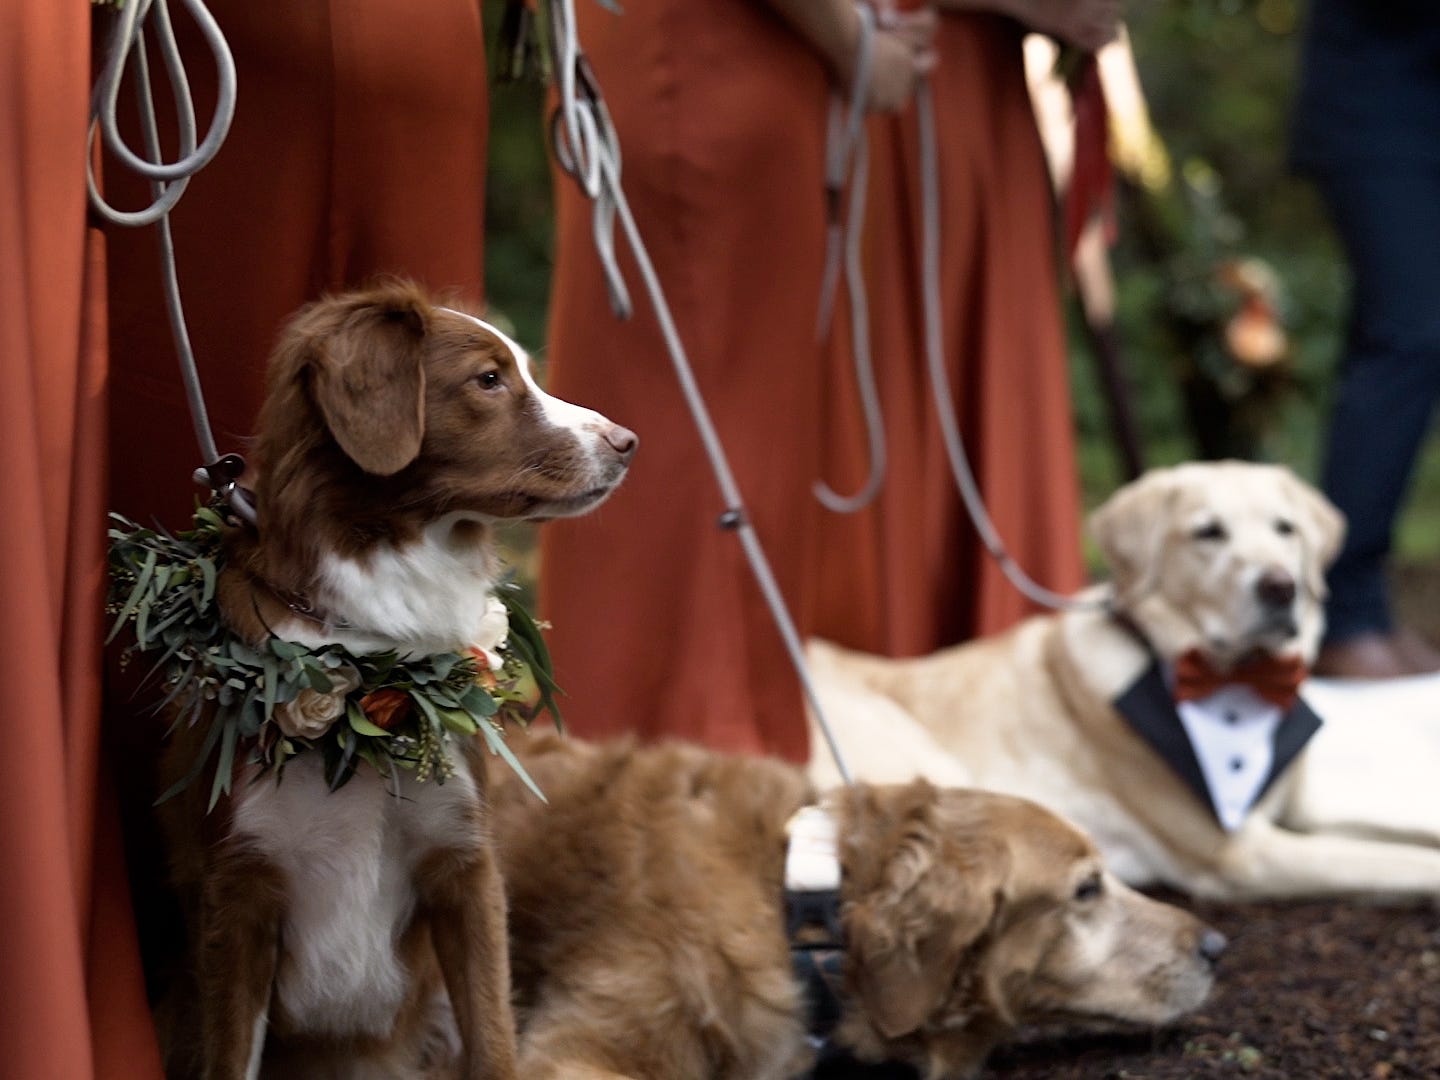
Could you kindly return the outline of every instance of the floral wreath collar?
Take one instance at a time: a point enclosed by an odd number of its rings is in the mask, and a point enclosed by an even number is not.
[[[187,773],[156,801],[166,801],[195,781],[213,759],[216,763],[208,807],[230,791],[236,756],[243,746],[247,761],[280,775],[289,758],[306,751],[320,751],[331,791],[345,784],[363,762],[389,780],[398,794],[402,771],[417,781],[443,783],[454,771],[446,748],[455,739],[479,735],[543,801],[542,794],[504,741],[507,720],[525,728],[543,709],[560,723],[548,651],[537,625],[521,604],[514,583],[498,585],[482,622],[482,639],[464,651],[402,659],[394,652],[354,655],[338,644],[313,649],[272,636],[256,647],[246,643],[224,625],[214,596],[223,561],[222,540],[226,527],[214,507],[198,507],[192,530],[175,533],[144,528],[114,513],[108,554],[111,582],[107,611],[115,618],[107,643],[129,624],[135,639],[124,654],[158,654],[153,666],[167,692],[155,709],[175,708],[171,732],[181,725],[206,727],[200,750]]]

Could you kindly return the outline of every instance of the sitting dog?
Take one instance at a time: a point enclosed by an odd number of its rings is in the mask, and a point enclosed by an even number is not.
[[[920,775],[1029,796],[1089,831],[1119,875],[1135,885],[1156,881],[1219,898],[1295,897],[1332,894],[1440,894],[1440,802],[1426,794],[1440,768],[1440,731],[1435,715],[1407,719],[1392,713],[1383,696],[1372,696],[1375,712],[1359,711],[1324,683],[1301,684],[1323,629],[1324,571],[1342,540],[1343,520],[1322,496],[1281,467],[1228,462],[1157,469],[1119,491],[1091,518],[1092,531],[1114,575],[1111,587],[1092,591],[1090,607],[1029,619],[1010,632],[911,660],[873,658],[817,641],[809,647],[822,706],[844,752],[868,780],[893,781]],[[812,765],[818,779],[833,775],[831,762],[817,754]],[[1310,696],[1325,722],[1305,705]]]
[[[1161,1024],[1202,1003],[1224,938],[1179,909],[1145,898],[1107,874],[1093,845],[1081,833],[1031,802],[989,793],[938,789],[927,782],[837,789],[818,801],[801,769],[773,760],[727,756],[686,745],[586,744],[545,734],[516,749],[550,801],[540,807],[512,775],[495,777],[491,815],[510,907],[512,964],[521,1029],[520,1073],[530,1080],[788,1080],[809,1070],[817,1055],[806,1029],[863,1060],[909,1062],[930,1080],[971,1076],[993,1045],[1020,1023],[1060,1018]],[[807,1004],[806,979],[818,990]]]
[[[499,568],[491,531],[495,521],[580,514],[599,504],[623,478],[638,440],[600,415],[543,394],[531,377],[526,354],[504,334],[470,315],[434,305],[412,285],[396,284],[319,301],[292,318],[272,358],[258,437],[257,527],[231,529],[217,594],[223,620],[252,646],[275,637],[315,649],[339,642],[354,656],[394,652],[403,658],[464,651],[486,634]],[[467,1080],[507,1080],[516,1076],[502,889],[488,835],[486,752],[476,737],[448,742],[439,782],[384,777],[366,763],[333,792],[318,748],[289,757],[279,778],[238,756],[233,794],[208,814],[195,785],[167,806],[177,882],[190,907],[198,1042],[170,1051],[172,1073],[215,1080],[255,1077],[405,1077],[454,1061]],[[199,725],[175,739],[172,773],[195,760]]]

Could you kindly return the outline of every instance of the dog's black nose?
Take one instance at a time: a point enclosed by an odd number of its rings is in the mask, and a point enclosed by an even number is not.
[[[1200,935],[1197,945],[1197,950],[1200,956],[1212,967],[1216,964],[1228,946],[1228,939],[1220,932],[1207,927]]]
[[[1264,572],[1256,584],[1256,593],[1261,602],[1270,607],[1280,608],[1290,605],[1294,600],[1297,592],[1295,580],[1290,574],[1282,570],[1271,569]]]
[[[638,445],[638,436],[630,430],[620,425],[612,424],[605,430],[605,438],[609,445],[622,457],[627,459],[632,457]]]

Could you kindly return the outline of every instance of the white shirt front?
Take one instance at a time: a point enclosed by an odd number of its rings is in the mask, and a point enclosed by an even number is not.
[[[1206,698],[1176,703],[1176,709],[1200,766],[1221,824],[1228,831],[1237,830],[1261,793],[1274,762],[1274,736],[1283,717],[1282,710],[1240,683],[1223,687]]]

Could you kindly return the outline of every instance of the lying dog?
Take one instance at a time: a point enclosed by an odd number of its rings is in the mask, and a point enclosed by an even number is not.
[[[1282,468],[1230,462],[1154,471],[1116,493],[1092,518],[1093,532],[1114,574],[1106,610],[1089,609],[1033,618],[1006,634],[912,660],[886,660],[813,642],[810,652],[823,706],[843,750],[865,778],[891,781],[925,774],[938,782],[971,784],[1034,798],[1092,833],[1116,872],[1135,885],[1159,880],[1198,894],[1233,898],[1355,893],[1440,894],[1440,802],[1425,793],[1440,767],[1440,731],[1384,714],[1329,718],[1320,729],[1304,703],[1290,700],[1317,648],[1322,629],[1323,573],[1342,539],[1343,521],[1323,497]],[[829,760],[816,755],[813,772],[822,780],[834,774]],[[1316,685],[1315,702],[1338,706],[1333,690]]]
[[[416,288],[398,284],[320,301],[299,313],[285,329],[272,361],[258,439],[257,529],[232,529],[217,593],[224,621],[253,646],[274,636],[315,650],[339,642],[353,655],[457,653],[492,633],[498,568],[492,522],[580,514],[600,503],[623,478],[636,445],[635,435],[593,412],[554,399],[535,386],[525,353],[500,331],[464,313],[432,305]],[[403,793],[366,763],[332,793],[318,748],[287,759],[281,779],[248,763],[237,767],[234,794],[208,815],[195,788],[168,806],[178,884],[190,901],[200,1041],[171,1053],[172,1072],[215,1080],[262,1075],[282,1077],[409,1077],[455,1053],[444,1036],[458,1028],[461,1077],[503,1080],[516,1076],[501,884],[488,838],[485,753],[476,737],[448,742],[439,783],[406,775]],[[175,741],[172,773],[195,760],[199,726]]]
[[[786,926],[787,822],[816,798],[800,769],[772,760],[727,756],[684,745],[587,744],[542,735],[517,748],[551,803],[542,807],[510,776],[496,776],[491,812],[510,905],[512,962],[521,1026],[521,1073],[529,1080],[783,1080],[804,1074],[816,1056],[807,1034],[806,990],[794,970]],[[1094,847],[1081,833],[1030,802],[982,792],[941,789],[919,780],[904,786],[839,788],[821,800],[819,848],[831,823],[829,883],[822,852],[793,848],[788,870],[811,876],[793,885],[839,884],[834,934],[845,960],[822,979],[837,992],[832,1043],[865,1060],[912,1062],[930,1080],[971,1076],[992,1046],[1020,1023],[1059,1018],[1163,1023],[1201,1003],[1225,939],[1184,912],[1136,894],[1105,871]]]

